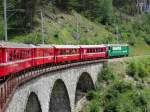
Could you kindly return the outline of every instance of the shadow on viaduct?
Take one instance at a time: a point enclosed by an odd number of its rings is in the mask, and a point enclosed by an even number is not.
[[[6,112],[75,112],[75,107],[77,103],[82,96],[82,93],[84,93],[94,88],[97,78],[98,73],[102,68],[102,63],[95,63],[97,64],[93,64],[75,67],[69,68],[67,69],[54,72],[48,73],[42,76],[28,82],[18,87],[15,92],[10,102],[7,107]]]

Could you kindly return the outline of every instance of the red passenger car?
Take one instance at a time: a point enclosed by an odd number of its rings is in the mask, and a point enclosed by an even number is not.
[[[58,63],[70,62],[79,61],[81,56],[80,53],[80,47],[79,46],[71,45],[56,45],[54,46],[55,48],[55,62]]]
[[[81,48],[81,58],[82,60],[86,60],[99,59],[106,58],[106,46],[104,45],[84,45],[80,46]]]
[[[54,47],[50,45],[39,45],[35,47],[34,52],[34,66],[36,66],[50,63],[54,63],[54,54],[55,50],[54,52]]]
[[[24,70],[24,69],[32,67],[33,63],[32,59],[33,57],[33,50],[34,50],[31,45],[21,44],[5,42],[0,42],[0,78],[3,78],[9,75],[9,74],[18,72]]]

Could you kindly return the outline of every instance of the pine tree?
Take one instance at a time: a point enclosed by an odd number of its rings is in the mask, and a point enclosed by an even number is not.
[[[102,11],[102,16],[103,14],[102,22],[104,24],[110,24],[112,17],[113,9],[112,0],[104,0],[102,8],[103,13]]]

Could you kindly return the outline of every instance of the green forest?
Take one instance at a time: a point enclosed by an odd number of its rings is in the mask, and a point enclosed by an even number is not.
[[[29,0],[7,0],[8,36],[8,40],[10,41],[36,44],[41,43],[41,35],[42,37],[41,28],[41,11],[44,19],[44,33],[45,43],[50,44],[91,44],[114,43],[128,43],[130,46],[130,55],[146,55],[150,54],[149,52],[150,48],[150,6],[150,0]],[[1,1],[0,8],[0,39],[4,41],[3,13],[4,15],[3,6],[3,0]]]

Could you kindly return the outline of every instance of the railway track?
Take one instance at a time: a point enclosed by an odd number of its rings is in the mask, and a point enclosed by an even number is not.
[[[40,68],[36,70],[28,71],[30,72],[20,74],[17,78],[15,75],[13,75],[3,83],[0,84],[0,112],[4,112],[15,91],[17,88],[19,86],[25,83],[26,82],[43,75],[49,72],[54,72],[58,70],[66,69],[70,67],[73,67],[83,65],[97,63],[101,62],[103,63],[107,61],[110,62],[115,62],[129,60],[136,58],[141,58],[150,57],[150,55],[144,55],[146,56],[141,56],[127,57],[121,58],[109,59],[97,60],[81,62],[73,63],[63,65],[47,66],[49,67]]]
[[[72,67],[79,66],[83,65],[82,66],[89,64],[98,63],[100,62],[103,63],[107,60],[92,60],[94,61],[89,61],[81,62],[73,63],[62,65],[58,65],[52,66],[41,68],[37,70],[32,71],[22,74],[21,74],[17,77],[14,75],[13,75],[2,84],[0,86],[0,112],[4,112],[14,93],[18,86],[19,86],[25,83],[26,82],[43,75],[49,72],[54,72],[58,70],[61,70],[66,69]]]

